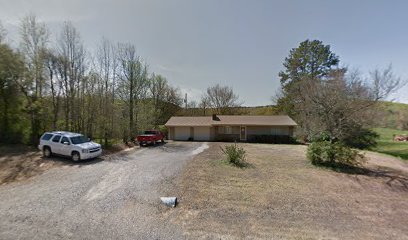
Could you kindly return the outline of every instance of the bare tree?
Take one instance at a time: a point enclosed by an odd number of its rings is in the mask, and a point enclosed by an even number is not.
[[[7,33],[7,32],[3,25],[2,24],[0,20],[0,43],[1,43],[5,40]]]
[[[239,100],[239,96],[234,93],[232,88],[227,86],[220,86],[218,83],[217,85],[210,87],[208,87],[206,92],[203,96],[202,98],[202,102],[208,103],[210,107],[214,109],[215,113],[220,114],[233,114],[234,112],[234,108],[241,106],[242,104]]]
[[[160,75],[158,75],[152,74],[150,81],[149,88],[151,95],[153,103],[153,110],[154,126],[156,127],[159,125],[162,112],[164,109],[162,108],[164,104],[167,91],[169,90],[169,87],[165,78]]]
[[[65,117],[65,129],[77,131],[81,130],[80,116],[80,110],[81,98],[83,94],[82,82],[85,74],[85,50],[81,41],[79,33],[71,22],[65,22],[60,35],[59,42],[60,68],[59,66],[60,73],[63,79],[63,86],[65,101],[64,107]]]
[[[124,117],[128,119],[128,124],[123,127],[123,140],[126,142],[130,140],[132,134],[136,134],[138,130],[137,121],[137,107],[140,99],[142,99],[146,94],[148,85],[147,70],[147,66],[141,61],[139,56],[137,56],[135,47],[131,44],[119,44],[119,73],[119,93],[121,98],[126,104],[127,111],[124,111]]]
[[[202,111],[202,115],[206,116],[207,112],[207,109],[211,107],[210,104],[209,98],[205,95],[203,95],[201,99],[201,101],[199,105],[199,106]]]
[[[107,39],[103,38],[100,44],[97,49],[96,56],[96,65],[97,71],[99,75],[98,88],[99,107],[100,113],[100,124],[99,128],[104,140],[104,144],[107,145],[108,143],[108,139],[112,138],[113,132],[114,116],[115,116],[114,112],[115,96],[116,78],[117,64],[116,47]]]
[[[191,116],[195,116],[200,114],[200,112],[197,102],[193,100],[193,101],[188,102],[187,107],[187,114]]]
[[[347,69],[340,69],[332,71],[324,80],[318,81],[305,80],[300,82],[302,90],[299,97],[302,99],[302,104],[295,104],[295,110],[298,114],[298,119],[302,125],[303,129],[307,129],[306,135],[311,139],[319,137],[323,132],[327,134],[331,141],[341,141],[357,147],[367,147],[372,143],[370,137],[373,133],[367,128],[370,126],[375,110],[375,104],[386,97],[397,89],[395,80],[387,76],[394,75],[387,70],[385,74],[378,74],[380,79],[374,78],[371,82],[360,77],[359,73],[353,72],[347,74]],[[382,83],[380,88],[378,82]]]
[[[150,81],[149,88],[150,92],[150,96],[152,100],[153,114],[153,123],[156,128],[160,125],[164,124],[167,120],[179,110],[182,102],[181,98],[181,94],[179,90],[170,86],[166,78],[160,75],[152,74]]]
[[[57,127],[57,123],[59,116],[62,88],[62,79],[60,75],[58,69],[59,59],[54,50],[48,49],[45,55],[45,64],[47,68],[48,72],[48,82],[50,90],[51,97],[52,113],[52,124],[51,128],[56,131]]]
[[[373,100],[383,100],[390,96],[391,95],[397,90],[401,88],[408,83],[406,82],[408,81],[401,80],[401,78],[396,76],[393,72],[392,66],[391,63],[388,67],[382,70],[378,69],[376,69],[370,73],[372,82],[371,86],[373,97],[372,95]]]
[[[43,111],[41,102],[45,91],[45,66],[44,61],[47,45],[49,35],[45,24],[38,22],[36,17],[33,15],[28,15],[22,19],[20,27],[20,33],[21,37],[20,48],[25,60],[26,70],[25,77],[20,79],[19,83],[21,90],[24,94],[28,102],[27,111],[30,113],[31,131],[30,137],[31,143],[36,144],[38,140],[40,132],[41,124],[42,123],[40,113]]]

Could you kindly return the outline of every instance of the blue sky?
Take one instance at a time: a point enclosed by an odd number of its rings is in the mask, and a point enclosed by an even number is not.
[[[18,23],[25,14],[32,12],[45,22],[55,34],[64,20],[72,20],[80,31],[85,44],[90,49],[98,43],[103,36],[113,41],[128,42],[135,44],[138,52],[149,64],[151,71],[162,74],[173,84],[189,94],[189,98],[198,100],[201,94],[208,86],[218,83],[232,86],[247,106],[271,104],[271,99],[279,85],[278,73],[282,68],[282,64],[290,49],[297,46],[304,39],[318,39],[331,46],[333,51],[340,56],[341,63],[352,68],[358,68],[364,75],[376,68],[386,68],[391,62],[395,72],[404,79],[408,78],[408,29],[406,25],[408,21],[408,1],[331,1],[327,0],[305,1],[266,1],[208,0],[204,1],[190,0],[149,0],[141,1],[73,0],[69,1],[51,0],[0,0],[0,19],[10,33],[10,38],[15,39]],[[392,97],[398,101],[408,103],[408,85]],[[56,39],[56,33],[51,39]]]

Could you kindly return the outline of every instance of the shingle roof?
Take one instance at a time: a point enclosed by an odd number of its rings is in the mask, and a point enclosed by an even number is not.
[[[212,122],[212,117],[204,116],[200,117],[171,117],[165,125],[166,126],[211,126],[213,121]]]
[[[207,126],[230,125],[237,125],[260,126],[295,126],[297,125],[290,117],[285,115],[263,116],[234,115],[217,115],[218,120],[213,120],[212,116],[188,117],[171,117],[165,125],[169,127],[180,126]]]

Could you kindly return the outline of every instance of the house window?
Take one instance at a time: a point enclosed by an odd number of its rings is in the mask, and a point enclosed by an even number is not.
[[[218,129],[218,134],[233,134],[233,127],[231,126],[219,126]]]
[[[271,130],[271,134],[274,135],[288,135],[288,131],[284,128],[278,127],[272,127]]]
[[[271,129],[271,134],[274,135],[279,135],[277,133],[277,129],[273,127]]]
[[[224,134],[225,130],[224,132],[224,127],[223,126],[219,126],[217,130],[217,133],[220,134]]]

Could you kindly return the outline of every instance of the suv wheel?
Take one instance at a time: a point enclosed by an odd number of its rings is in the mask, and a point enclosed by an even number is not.
[[[73,152],[72,155],[72,160],[76,162],[80,160],[80,154],[77,152]]]
[[[44,147],[43,150],[43,156],[47,158],[50,157],[51,157],[52,153],[50,148],[48,147]]]

